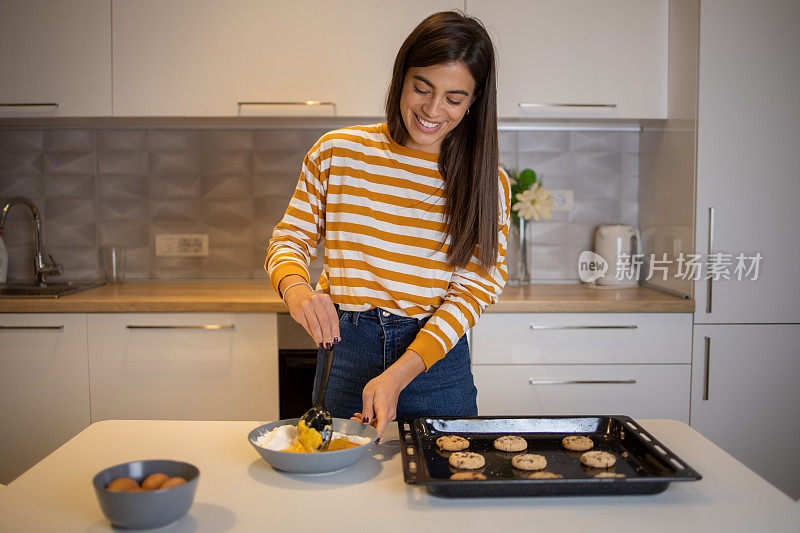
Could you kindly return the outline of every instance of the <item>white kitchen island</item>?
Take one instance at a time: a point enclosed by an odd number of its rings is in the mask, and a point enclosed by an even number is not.
[[[91,482],[94,475],[108,466],[138,459],[177,459],[195,464],[201,471],[196,499],[188,514],[176,523],[155,531],[185,532],[263,531],[310,532],[341,531],[534,531],[556,530],[674,532],[754,531],[773,532],[800,530],[800,506],[684,423],[668,420],[639,420],[642,426],[704,476],[699,482],[672,483],[664,493],[642,496],[494,498],[446,499],[430,495],[424,488],[407,486],[403,480],[396,425],[392,424],[373,453],[351,468],[336,473],[317,475],[294,475],[272,470],[249,445],[246,435],[261,422],[233,421],[104,421],[93,424],[0,491],[0,531],[110,531],[110,523],[102,516]],[[330,518],[330,528],[324,528],[324,517]]]

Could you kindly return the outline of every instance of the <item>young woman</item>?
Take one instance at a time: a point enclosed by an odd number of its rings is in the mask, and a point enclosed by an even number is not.
[[[476,395],[465,334],[486,307],[496,302],[507,278],[505,254],[509,223],[510,188],[507,175],[498,167],[495,55],[490,38],[480,21],[454,11],[437,13],[423,20],[407,38],[397,54],[386,104],[387,123],[346,128],[327,133],[311,148],[304,160],[299,181],[285,215],[269,243],[266,266],[273,287],[281,294],[292,316],[322,348],[336,345],[325,404],[333,416],[375,423],[379,433],[395,418],[477,415]],[[325,238],[324,269],[314,291],[310,285],[308,266],[321,238]],[[319,384],[322,357],[319,357],[315,395]]]

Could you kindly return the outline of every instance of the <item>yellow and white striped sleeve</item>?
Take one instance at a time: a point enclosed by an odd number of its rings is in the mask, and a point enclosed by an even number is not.
[[[496,262],[486,271],[481,271],[475,255],[466,267],[455,269],[443,302],[434,313],[408,348],[420,355],[428,369],[437,361],[444,357],[466,331],[476,324],[484,309],[496,302],[505,285],[508,275],[505,259],[509,229],[510,205],[510,185],[508,177],[501,168],[499,175],[499,193],[498,250]]]
[[[320,141],[305,156],[298,182],[286,212],[280,223],[276,226],[269,242],[265,264],[273,288],[277,293],[280,281],[286,276],[297,273],[310,283],[309,264],[316,258],[318,242],[325,231],[325,211],[326,205],[327,171],[320,170],[322,153]]]

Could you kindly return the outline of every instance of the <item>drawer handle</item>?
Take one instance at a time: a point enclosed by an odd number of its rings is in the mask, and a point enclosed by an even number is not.
[[[638,325],[582,325],[568,326],[546,325],[535,325],[531,322],[530,327],[531,330],[570,330],[593,329],[638,329]]]
[[[0,330],[64,330],[64,325],[54,326],[10,326],[0,325]]]
[[[709,385],[710,363],[710,357],[711,339],[707,335],[704,339],[704,376],[703,389],[702,400],[705,401],[709,400]]]
[[[636,384],[636,379],[606,380],[538,380],[533,378],[529,378],[529,385],[551,385],[574,384],[581,384],[579,385],[588,384]]]
[[[715,208],[711,207],[708,210],[708,233],[707,254],[707,258],[710,258],[714,245]],[[712,295],[713,285],[712,276],[707,276],[707,280],[706,311],[705,309],[706,314],[712,314]]]
[[[59,107],[59,104],[54,102],[23,102],[19,103],[0,103],[0,107]]]
[[[235,330],[235,324],[221,325],[207,324],[209,325],[127,325],[127,329],[190,329],[213,330],[221,330],[225,329],[230,330]]]
[[[563,107],[574,108],[607,108],[612,109],[618,106],[615,104],[601,104],[579,103],[537,103],[519,102],[519,108],[559,108]]]

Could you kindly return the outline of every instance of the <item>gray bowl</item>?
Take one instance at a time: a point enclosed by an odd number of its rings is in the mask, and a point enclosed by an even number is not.
[[[140,460],[110,467],[98,473],[92,481],[103,513],[115,527],[145,529],[163,526],[179,519],[187,513],[193,502],[199,478],[199,469],[188,463],[169,460]],[[129,477],[140,483],[148,476],[156,472],[161,472],[171,477],[179,476],[187,479],[187,483],[176,487],[159,490],[139,492],[119,492],[109,491],[105,487],[116,478]]]
[[[295,418],[265,424],[256,428],[249,433],[248,440],[265,461],[275,468],[284,471],[296,473],[324,473],[336,471],[350,466],[359,461],[371,448],[378,436],[377,429],[357,421],[338,418],[333,418],[333,427],[334,431],[350,436],[370,437],[370,442],[351,449],[319,453],[294,453],[269,450],[259,446],[256,441],[259,437],[277,427],[285,425],[297,425],[299,418]]]

